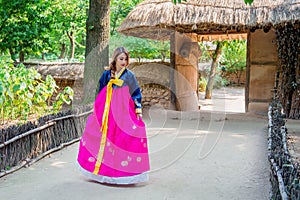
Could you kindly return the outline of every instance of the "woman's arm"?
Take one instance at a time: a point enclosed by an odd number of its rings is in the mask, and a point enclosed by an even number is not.
[[[142,106],[141,102],[142,100],[142,96],[140,88],[138,84],[138,82],[134,74],[135,73],[130,72],[130,79],[129,83],[130,93],[133,100],[135,104],[135,107],[136,113],[141,115],[142,113]]]
[[[97,94],[99,94],[102,89],[107,85],[110,79],[110,70],[105,70],[99,80]]]

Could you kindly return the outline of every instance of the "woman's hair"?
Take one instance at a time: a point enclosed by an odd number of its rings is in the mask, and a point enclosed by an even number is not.
[[[113,54],[111,64],[110,62],[109,69],[111,69],[111,77],[114,77],[115,76],[116,68],[116,64],[117,58],[120,54],[124,53],[127,57],[127,66],[129,63],[129,52],[123,47],[120,47],[116,48]]]

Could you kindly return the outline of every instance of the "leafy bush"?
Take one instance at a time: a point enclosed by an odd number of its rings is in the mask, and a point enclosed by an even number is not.
[[[227,42],[225,46],[223,47],[222,54],[220,57],[219,62],[221,66],[221,70],[225,75],[225,73],[234,74],[236,79],[237,79],[238,85],[240,82],[241,76],[246,67],[246,60],[247,54],[246,56],[247,48],[247,41],[245,40],[232,40],[234,41]]]
[[[213,88],[215,89],[219,89],[223,87],[228,85],[229,83],[229,81],[221,76],[222,75],[218,74],[214,77],[214,84]]]
[[[207,83],[207,79],[202,77],[201,77],[199,81],[199,92],[205,92]]]
[[[55,94],[58,87],[55,81],[52,76],[47,76],[43,81],[41,74],[38,73],[36,69],[32,68],[27,69],[23,64],[18,65],[14,66],[12,62],[7,62],[3,60],[0,60],[0,108],[1,120],[3,124],[5,120],[17,120],[15,119],[27,120],[28,116],[32,114],[36,114],[39,116],[46,114],[55,113],[59,111],[64,103],[70,104],[73,97],[73,91],[71,87],[66,87],[63,93],[58,94],[56,101],[54,101],[52,106],[50,101],[51,97]]]

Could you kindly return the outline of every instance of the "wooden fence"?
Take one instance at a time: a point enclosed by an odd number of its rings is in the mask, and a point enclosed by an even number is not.
[[[300,186],[299,173],[300,169],[299,164],[292,161],[291,156],[288,149],[287,142],[287,130],[284,119],[281,113],[281,109],[282,107],[278,99],[274,99],[269,108],[269,117],[268,156],[269,161],[271,170],[270,179],[272,188],[271,193],[271,199],[278,200],[300,200]]]
[[[59,150],[64,147],[78,141],[84,129],[87,116],[93,111],[87,108],[81,109],[64,111],[54,115],[45,116],[39,119],[36,123],[30,122],[21,126],[13,126],[0,130],[0,177],[4,176],[26,166],[30,165],[38,160],[55,151]]]

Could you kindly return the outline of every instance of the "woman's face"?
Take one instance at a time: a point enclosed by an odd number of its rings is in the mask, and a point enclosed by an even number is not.
[[[128,59],[125,53],[121,53],[118,57],[117,55],[116,62],[116,67],[117,69],[121,69],[126,66],[127,66],[128,62]]]

